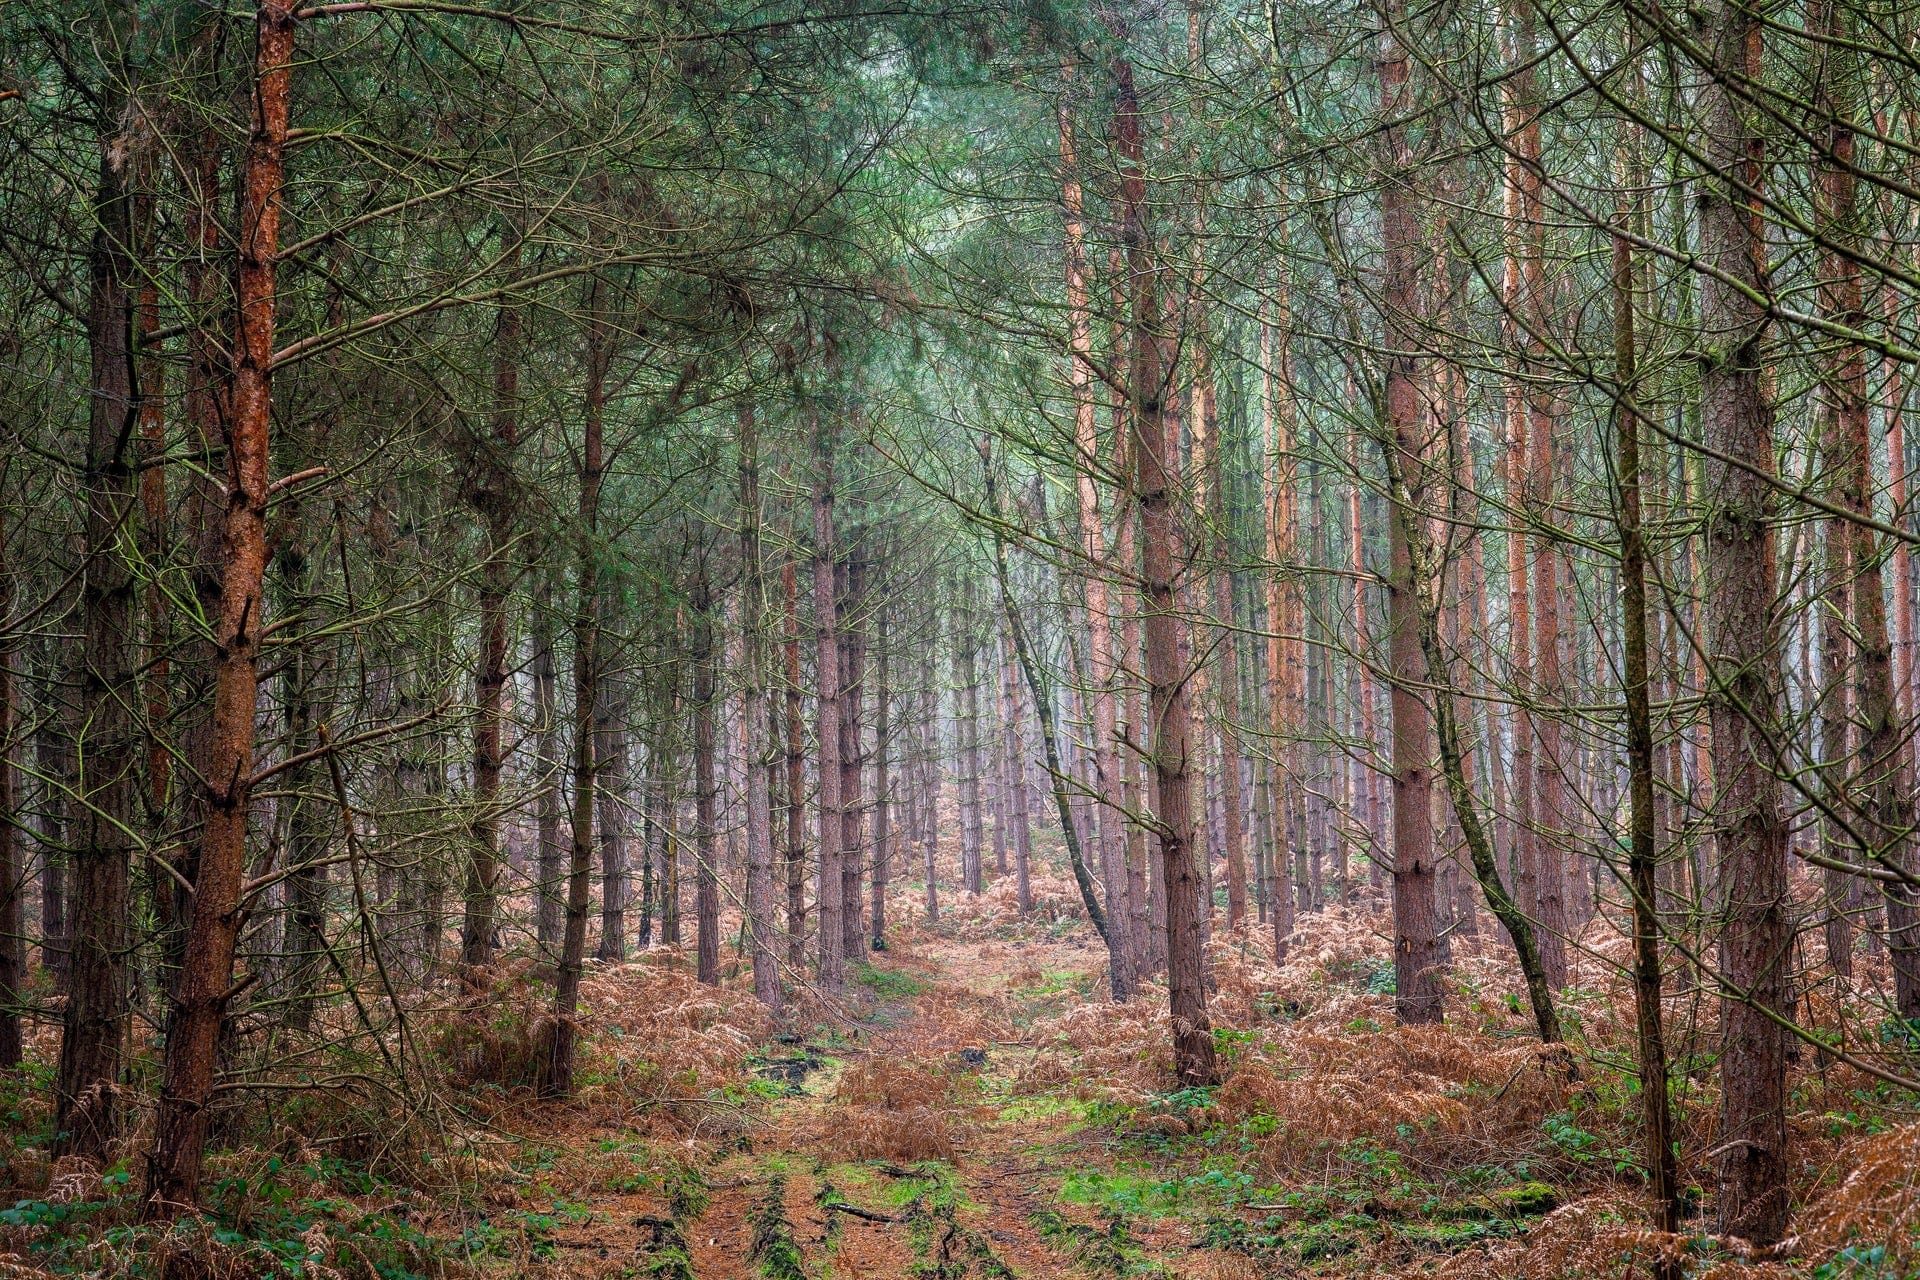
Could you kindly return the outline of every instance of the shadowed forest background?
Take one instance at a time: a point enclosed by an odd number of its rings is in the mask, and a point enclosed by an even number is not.
[[[0,1270],[17,1277],[1247,1277],[1279,1275],[1903,1280],[1920,1272],[1920,857],[1916,857],[1914,517],[1905,419],[1920,351],[1920,23],[1890,0],[1512,0],[683,2],[11,0],[0,13],[0,1204]]]

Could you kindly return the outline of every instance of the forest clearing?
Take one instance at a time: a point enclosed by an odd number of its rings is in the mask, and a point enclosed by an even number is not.
[[[1920,648],[1909,410],[1920,357],[1920,9],[1892,0],[1699,0],[1683,12],[1633,0],[244,0],[0,3],[0,1206],[3,1275],[340,1280],[1380,1277],[1920,1280]]]

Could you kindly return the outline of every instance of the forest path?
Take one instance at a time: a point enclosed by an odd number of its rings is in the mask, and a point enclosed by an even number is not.
[[[1018,1034],[1036,1017],[1077,999],[1099,979],[1101,957],[1075,927],[1053,936],[982,940],[914,930],[902,945],[851,966],[846,1013],[768,1047],[756,1064],[759,1076],[786,1093],[759,1108],[743,1137],[700,1169],[701,1192],[676,1208],[671,1195],[593,1194],[588,1220],[562,1233],[568,1248],[639,1259],[633,1274],[683,1280],[904,1280],[915,1275],[944,1280],[1162,1274],[1129,1242],[1129,1260],[1087,1244],[1107,1236],[1084,1206],[1062,1203],[1063,1182],[1076,1173],[1111,1166],[1104,1142],[1084,1131],[1070,1102],[1016,1083],[1036,1049]]]

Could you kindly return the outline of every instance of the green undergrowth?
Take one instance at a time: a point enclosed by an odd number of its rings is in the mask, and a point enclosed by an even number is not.
[[[411,1220],[415,1199],[406,1189],[390,1186],[357,1165],[325,1159],[294,1167],[276,1158],[267,1160],[256,1176],[218,1178],[207,1193],[208,1211],[165,1227],[139,1223],[139,1195],[125,1169],[108,1172],[99,1198],[73,1204],[25,1199],[0,1212],[0,1235],[34,1266],[51,1275],[157,1277],[176,1273],[183,1257],[213,1273],[274,1277],[308,1277],[329,1266],[335,1274],[379,1280],[424,1280],[454,1264],[541,1257],[552,1224],[539,1215],[508,1214],[475,1218],[457,1232],[432,1234]]]
[[[777,1173],[769,1177],[766,1192],[749,1213],[748,1222],[751,1233],[749,1255],[761,1280],[807,1280],[804,1254],[796,1240],[785,1207],[786,1181],[784,1174]]]
[[[1095,1277],[1167,1276],[1166,1268],[1145,1254],[1140,1245],[1132,1238],[1125,1215],[1110,1212],[1104,1215],[1104,1225],[1096,1227],[1074,1221],[1055,1210],[1040,1209],[1030,1215],[1029,1222],[1049,1244],[1072,1259],[1081,1270]]]
[[[854,979],[879,999],[885,1001],[903,1001],[915,998],[927,991],[927,983],[911,973],[897,968],[885,967],[863,960],[854,967]]]
[[[1180,1151],[1151,1150],[1110,1170],[1079,1169],[1068,1173],[1059,1184],[1058,1203],[1092,1210],[1107,1228],[1090,1227],[1052,1209],[1035,1216],[1035,1224],[1086,1270],[1098,1275],[1142,1275],[1145,1258],[1123,1224],[1176,1218],[1193,1224],[1200,1246],[1242,1254],[1278,1266],[1311,1265],[1336,1259],[1372,1243],[1390,1239],[1414,1250],[1448,1255],[1486,1240],[1518,1235],[1560,1203],[1555,1188],[1504,1165],[1476,1166],[1439,1181],[1414,1175],[1399,1155],[1370,1142],[1348,1143],[1334,1151],[1328,1165],[1341,1175],[1328,1183],[1285,1187],[1269,1185],[1239,1166],[1240,1152],[1187,1139]]]
[[[876,1167],[895,1182],[884,1198],[902,1210],[915,1258],[909,1274],[917,1280],[1016,1280],[1015,1273],[994,1250],[988,1237],[960,1220],[959,1214],[968,1204],[951,1168],[940,1161],[927,1161],[905,1168],[888,1165]]]

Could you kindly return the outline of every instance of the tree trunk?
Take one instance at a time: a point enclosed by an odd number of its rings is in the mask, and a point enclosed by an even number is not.
[[[327,855],[337,822],[316,797],[323,768],[315,761],[287,770],[284,785],[288,793],[286,877],[283,883],[287,909],[287,929],[282,948],[285,967],[280,985],[286,1025],[301,1032],[310,1028],[326,940]],[[321,684],[321,661],[315,640],[301,635],[292,639],[282,669],[282,699],[287,721],[286,750],[291,756],[311,749],[328,717]],[[301,542],[300,511],[293,500],[286,535],[275,559],[286,616],[312,620],[321,606],[313,593],[313,568]]]
[[[1523,464],[1522,507],[1534,525],[1531,603],[1534,628],[1530,696],[1537,712],[1529,709],[1532,829],[1524,849],[1531,855],[1527,880],[1548,982],[1556,991],[1567,984],[1566,846],[1573,818],[1567,803],[1561,728],[1556,711],[1544,704],[1561,701],[1558,550],[1549,531],[1553,527],[1556,471],[1552,390],[1542,384],[1545,365],[1544,336],[1554,324],[1544,267],[1544,209],[1538,107],[1532,63],[1536,55],[1532,10],[1523,3],[1516,8],[1514,43],[1514,85],[1515,163],[1511,167],[1523,229],[1514,284],[1525,327],[1516,326],[1532,376],[1521,390],[1528,445]]]
[[[887,615],[883,612],[878,615],[876,640],[877,654],[876,724],[874,759],[874,817],[870,920],[870,944],[873,951],[886,951],[885,902],[890,879],[894,840],[890,802],[889,750],[892,727]]]
[[[508,599],[514,576],[511,548],[515,532],[516,501],[513,454],[518,442],[518,383],[522,325],[518,308],[508,305],[499,310],[492,348],[494,363],[491,439],[482,443],[472,501],[484,524],[485,547],[479,586],[480,642],[473,755],[473,815],[461,942],[462,976],[470,991],[485,987],[481,973],[490,961],[495,943],[500,829],[503,705],[508,653]],[[517,239],[507,247],[506,266],[510,272],[519,260],[518,229],[508,223],[504,233]]]
[[[601,856],[601,933],[595,958],[609,963],[625,960],[627,900],[629,895],[629,845],[626,806],[630,757],[624,682],[605,669],[596,678],[595,745],[597,833]],[[603,594],[601,608],[608,611],[608,598],[617,594],[617,587]],[[603,620],[602,637],[609,629],[610,617]],[[603,638],[597,649],[607,648]],[[609,664],[603,651],[603,667]]]
[[[1658,852],[1655,803],[1655,761],[1650,697],[1646,556],[1641,503],[1642,467],[1640,457],[1632,253],[1625,235],[1613,236],[1613,258],[1615,375],[1621,398],[1613,413],[1618,441],[1619,528],[1621,548],[1622,672],[1625,698],[1630,800],[1629,883],[1633,896],[1635,998],[1645,1167],[1654,1208],[1653,1227],[1669,1236],[1681,1228],[1661,1000],[1660,924],[1656,901]],[[1655,1280],[1681,1280],[1685,1268],[1662,1251],[1654,1265]]]
[[[17,1067],[22,1060],[23,1042],[19,1008],[25,955],[21,892],[24,876],[17,833],[20,828],[19,790],[14,759],[19,687],[13,670],[17,641],[11,633],[0,635],[0,1071]],[[14,567],[4,509],[0,509],[0,619],[13,619],[15,607]]]
[[[844,569],[845,592],[841,607],[840,642],[843,670],[841,697],[841,805],[843,820],[841,871],[842,945],[845,958],[859,960],[866,952],[863,918],[864,803],[862,798],[864,770],[864,708],[866,645],[865,621],[868,565],[858,542]]]
[[[737,412],[738,492],[741,535],[741,611],[743,718],[746,791],[746,917],[755,995],[768,1009],[778,1014],[784,1006],[777,953],[774,885],[772,775],[775,769],[772,725],[766,693],[768,616],[761,543],[762,506],[759,485],[759,459],[753,401],[742,399]]]
[[[543,575],[532,608],[532,673],[537,769],[536,819],[538,847],[536,870],[536,940],[541,957],[552,957],[561,941],[564,903],[561,887],[563,872],[563,846],[561,836],[560,740],[552,613],[553,605],[551,581]]]
[[[1538,859],[1533,800],[1534,777],[1533,716],[1527,701],[1531,698],[1533,624],[1522,509],[1529,492],[1529,426],[1524,380],[1516,369],[1505,387],[1503,479],[1509,515],[1504,535],[1508,589],[1507,667],[1509,684],[1520,703],[1510,714],[1511,747],[1508,846],[1511,883],[1518,908],[1532,920],[1539,920],[1536,868]],[[1517,236],[1509,236],[1504,257],[1502,286],[1503,336],[1510,350],[1522,345],[1522,257]],[[1519,138],[1531,127],[1520,87],[1529,84],[1524,68],[1528,58],[1516,38],[1508,54],[1515,71],[1504,89],[1503,116],[1508,132]],[[1521,222],[1524,185],[1529,181],[1517,146],[1504,165],[1503,197],[1506,223],[1516,229]],[[1520,18],[1514,27],[1530,30]]]
[[[545,1098],[567,1098],[574,1089],[578,996],[584,968],[592,870],[596,775],[595,715],[599,700],[599,617],[600,613],[598,516],[604,472],[604,411],[610,344],[604,312],[604,281],[596,274],[588,284],[583,428],[575,538],[576,594],[572,625],[574,645],[573,790],[566,904],[552,1019],[538,1075],[537,1090]]]
[[[1001,809],[1010,823],[1009,839],[1013,855],[1018,907],[1023,915],[1033,909],[1031,882],[1031,836],[1027,797],[1027,780],[1020,719],[1020,703],[1016,671],[1017,660],[1010,635],[1003,631],[1001,672],[1002,744],[1002,785],[1006,800]],[[1126,921],[1124,867],[1117,859],[1111,866],[1104,860],[1104,839],[1109,828],[1117,829],[1117,813],[1102,812],[1099,824],[1103,841],[1102,880],[1109,917],[1122,922]],[[1097,782],[1104,788],[1107,774],[1102,774]]]
[[[693,724],[696,820],[696,922],[697,980],[715,986],[719,981],[720,922],[717,870],[717,831],[716,720],[719,647],[715,633],[714,604],[704,559],[698,569],[691,602],[694,633],[690,657],[693,664]]]
[[[1880,537],[1864,523],[1835,521],[1834,533],[1851,538],[1852,604],[1857,658],[1854,669],[1859,731],[1859,833],[1871,846],[1865,857],[1854,851],[1849,860],[1876,861],[1897,874],[1912,874],[1911,805],[1902,781],[1905,744],[1885,608]],[[1823,316],[1861,332],[1869,328],[1858,262],[1866,239],[1857,200],[1854,121],[1861,112],[1860,76],[1851,0],[1811,0],[1807,26],[1831,39],[1816,52],[1816,104],[1827,123],[1827,135],[1816,156],[1816,228],[1822,240],[1819,303]],[[1865,349],[1856,343],[1832,343],[1822,371],[1822,387],[1835,434],[1834,478],[1840,489],[1840,506],[1870,520],[1875,483]],[[1902,1019],[1920,1018],[1920,918],[1912,885],[1903,880],[1885,886],[1896,1008]],[[1850,973],[1851,932],[1847,915],[1828,903],[1828,946],[1837,970]]]
[[[1385,269],[1383,287],[1387,339],[1382,450],[1404,478],[1393,496],[1388,589],[1389,662],[1392,675],[1393,834],[1393,900],[1395,931],[1396,1014],[1404,1025],[1439,1023],[1443,1016],[1434,880],[1434,837],[1431,807],[1430,718],[1417,686],[1425,677],[1412,540],[1427,486],[1423,413],[1418,390],[1418,263],[1421,241],[1411,192],[1403,184],[1414,166],[1401,119],[1411,110],[1410,61],[1397,29],[1407,16],[1402,2],[1390,3],[1377,66],[1389,173],[1379,195]]]
[[[1706,686],[1714,793],[1710,817],[1718,846],[1719,959],[1728,990],[1744,994],[1723,1000],[1719,1206],[1722,1230],[1766,1245],[1783,1237],[1790,1212],[1785,1124],[1787,1035],[1780,1021],[1792,1014],[1789,953],[1792,934],[1787,879],[1787,837],[1779,785],[1767,739],[1779,723],[1781,646],[1773,605],[1776,562],[1772,490],[1766,480],[1774,467],[1773,409],[1762,387],[1765,314],[1767,243],[1758,193],[1765,170],[1764,141],[1744,92],[1717,78],[1703,85],[1706,169],[1696,191],[1703,272],[1701,400],[1706,458],[1702,496],[1706,542],[1705,647],[1716,668]],[[1722,75],[1758,78],[1763,43],[1760,14],[1737,0],[1724,0],[1707,15],[1701,35]]]
[[[294,11],[277,0],[267,0],[257,8],[257,43],[250,133],[241,167],[233,384],[226,422],[228,477],[220,603],[214,629],[215,663],[209,766],[203,775],[204,817],[182,963],[167,1032],[153,1152],[149,1162],[145,1216],[169,1220],[197,1202],[220,1025],[233,998],[245,987],[231,980],[241,915],[258,687],[257,662],[262,631],[261,592],[267,556],[266,528],[279,217],[287,136],[295,22]]]
[[[834,412],[820,412],[816,423],[813,489],[814,563],[818,761],[817,778],[819,845],[816,898],[818,975],[821,987],[830,994],[841,991],[844,981],[844,956],[841,859],[844,824],[841,802],[841,718],[839,628],[834,517],[836,434]]]
[[[80,1155],[104,1162],[119,1131],[118,1091],[129,1022],[129,884],[140,736],[130,711],[137,695],[133,647],[134,568],[120,541],[137,523],[135,479],[131,446],[140,405],[133,351],[135,276],[131,147],[136,145],[119,118],[126,92],[115,82],[102,97],[104,124],[93,213],[96,225],[89,255],[90,283],[86,325],[90,356],[90,389],[85,467],[84,572],[80,585],[83,636],[79,762],[69,867],[67,999],[55,1089],[55,1153]]]
[[[790,556],[782,566],[782,586],[785,620],[784,657],[786,678],[784,694],[784,743],[786,823],[784,858],[787,904],[787,963],[794,972],[802,971],[805,961],[806,910],[805,893],[806,853],[804,835],[805,813],[805,781],[800,642],[796,564]]]
[[[983,827],[980,790],[979,707],[977,665],[976,604],[971,581],[960,586],[960,604],[953,612],[952,651],[956,709],[957,750],[959,754],[958,800],[960,825],[962,886],[965,892],[977,895],[983,891]]]
[[[1131,63],[1116,57],[1112,66],[1116,92],[1115,139],[1121,160],[1122,234],[1131,286],[1129,387],[1132,399],[1132,495],[1138,511],[1150,733],[1148,748],[1156,786],[1154,807],[1166,904],[1166,948],[1176,1072],[1184,1085],[1205,1087],[1218,1079],[1206,1006],[1206,962],[1201,943],[1198,876],[1194,858],[1191,769],[1194,758],[1186,674],[1182,667],[1174,572],[1176,521],[1168,462],[1166,395],[1168,374],[1162,348],[1164,339],[1143,169],[1144,141]]]
[[[922,852],[925,887],[925,910],[928,923],[937,923],[939,918],[938,874],[941,829],[940,800],[942,773],[938,765],[937,752],[939,741],[939,693],[935,682],[936,663],[930,650],[922,664],[922,705],[921,730],[926,745],[920,761],[924,787],[922,809],[926,816],[926,829]],[[929,618],[929,632],[936,637],[940,630],[937,605]]]

